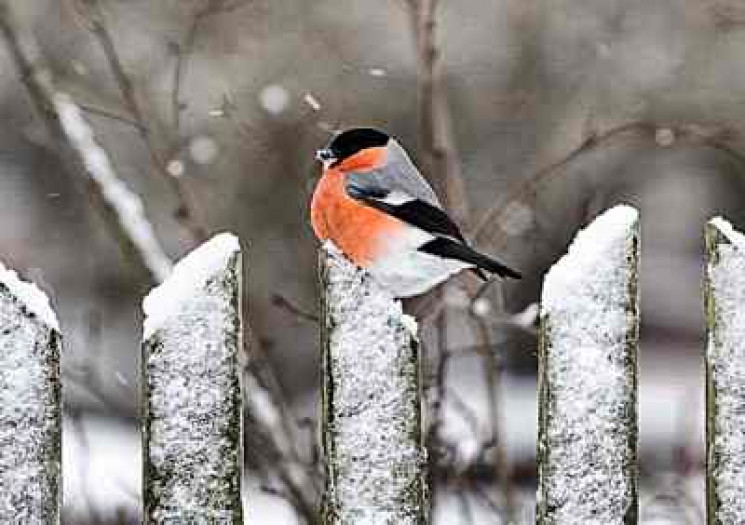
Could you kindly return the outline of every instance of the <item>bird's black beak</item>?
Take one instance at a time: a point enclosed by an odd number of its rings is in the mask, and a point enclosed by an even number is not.
[[[321,162],[326,166],[332,164],[336,159],[336,157],[332,150],[328,148],[324,148],[326,149],[321,149],[317,150],[315,156],[317,160]]]

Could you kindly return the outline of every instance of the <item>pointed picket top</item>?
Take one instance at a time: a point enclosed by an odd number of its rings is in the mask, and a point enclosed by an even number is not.
[[[0,262],[0,442],[4,449],[0,457],[0,523],[59,523],[61,499],[61,407],[60,361],[61,340],[57,318],[50,306],[48,297],[33,284],[21,280],[14,271],[7,269]]]
[[[539,416],[537,521],[543,524],[609,523],[635,523],[637,512],[637,351],[639,322],[637,298],[638,246],[638,212],[629,206],[617,206],[600,215],[586,228],[578,233],[567,254],[552,267],[545,278],[542,297],[539,357]]]
[[[145,320],[143,350],[143,426],[145,523],[242,523],[241,493],[242,449],[240,369],[238,357],[241,347],[241,253],[237,238],[229,234],[220,234],[196,249],[176,265],[170,277],[144,299]]]
[[[204,284],[224,270],[229,260],[240,252],[240,245],[237,237],[229,233],[216,234],[212,239],[196,248],[185,257],[174,267],[167,280],[150,291],[143,301],[143,310],[145,314],[143,336],[146,340],[156,331],[163,326],[172,315],[179,311],[181,305],[202,291]]]
[[[39,318],[45,325],[59,332],[59,322],[55,313],[51,307],[49,297],[43,292],[33,283],[24,281],[19,278],[16,272],[5,267],[0,260],[0,284],[4,285],[10,293],[18,302],[24,306],[28,313]]]

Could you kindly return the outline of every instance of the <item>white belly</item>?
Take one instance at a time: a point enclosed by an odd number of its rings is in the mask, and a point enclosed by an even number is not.
[[[462,270],[474,266],[467,263],[451,259],[447,259],[410,249],[396,251],[378,260],[375,264],[368,268],[370,274],[397,297],[411,297],[425,293],[454,274]]]

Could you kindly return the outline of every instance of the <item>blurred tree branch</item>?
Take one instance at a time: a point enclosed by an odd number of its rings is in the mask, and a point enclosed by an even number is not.
[[[155,170],[170,186],[178,198],[179,205],[173,216],[189,232],[193,247],[208,238],[209,231],[196,200],[182,178],[169,172],[167,159],[155,144],[155,140],[137,98],[134,86],[122,62],[113,38],[105,20],[105,15],[98,0],[86,0],[90,29],[99,42],[126,106],[137,124],[137,128],[145,144]]]
[[[659,147],[668,147],[676,143],[685,143],[710,148],[721,152],[739,164],[745,165],[745,135],[734,128],[708,124],[684,123],[675,124],[659,122],[634,121],[620,125],[587,137],[576,147],[557,160],[527,177],[515,181],[502,193],[503,197],[497,200],[493,206],[484,212],[472,231],[471,236],[474,240],[483,242],[489,240],[495,250],[503,249],[508,237],[501,226],[510,203],[519,202],[532,207],[534,198],[539,188],[546,182],[565,173],[571,165],[587,154],[598,150],[612,147],[621,144],[625,141],[655,144]]]
[[[742,27],[745,23],[745,5],[738,0],[704,0],[702,3],[711,15],[717,27],[724,31],[731,30]]]
[[[143,129],[140,124],[129,116],[121,114],[109,109],[96,106],[86,103],[78,103],[78,106],[88,114],[100,116],[105,118],[123,123],[133,127],[139,130]]]
[[[74,136],[62,125],[60,112],[63,105],[73,107],[70,98],[56,91],[50,72],[41,65],[41,59],[22,46],[20,32],[16,27],[7,0],[0,0],[0,31],[4,37],[13,62],[38,114],[56,145],[60,156],[73,172],[88,172],[92,175],[86,178],[86,189],[95,208],[98,209],[122,250],[128,258],[149,273],[153,282],[160,282],[170,262],[152,233],[148,231],[149,224],[143,222],[142,211],[129,206],[138,198],[116,180],[114,173],[104,173],[106,182],[93,174],[100,171],[107,172],[110,167],[105,152],[86,151],[81,144],[93,139],[82,131]],[[111,193],[112,184],[117,186],[117,199]],[[133,218],[137,218],[138,224],[132,224]],[[133,235],[133,225],[139,235]],[[95,156],[96,163],[91,162]]]
[[[174,43],[176,62],[174,69],[173,84],[171,100],[174,134],[177,141],[181,136],[181,113],[186,107],[186,103],[181,100],[181,91],[187,71],[187,67],[201,26],[206,19],[215,15],[229,12],[248,5],[250,1],[244,0],[232,1],[226,0],[206,0],[204,6],[197,10],[191,21],[183,43],[179,44]]]
[[[467,230],[470,218],[470,211],[456,146],[452,130],[452,120],[442,81],[440,62],[440,53],[437,46],[436,31],[436,12],[439,0],[407,0],[416,39],[417,55],[417,86],[419,145],[421,156],[422,173],[430,179],[438,193],[443,197],[444,204],[455,220],[463,229]]]

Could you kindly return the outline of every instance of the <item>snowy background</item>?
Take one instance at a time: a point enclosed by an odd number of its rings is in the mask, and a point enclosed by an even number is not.
[[[440,441],[447,453],[437,464],[436,516],[441,524],[491,523],[504,504],[505,483],[520,522],[531,520],[535,479],[535,331],[530,323],[545,272],[565,250],[574,232],[600,211],[621,201],[635,205],[641,212],[642,343],[640,361],[642,520],[657,523],[702,523],[703,399],[702,228],[709,216],[722,215],[743,228],[745,183],[744,88],[745,8],[731,0],[498,1],[440,2],[436,21],[443,85],[473,226],[485,221],[477,245],[521,270],[527,279],[493,287],[479,307],[499,371],[496,402],[488,402],[482,334],[465,312],[469,298],[457,285],[446,294],[449,324],[444,346],[449,352]],[[277,449],[260,431],[247,430],[247,521],[280,525],[302,523],[286,494],[287,479],[314,480],[312,450],[319,393],[315,242],[306,216],[309,197],[319,171],[312,154],[341,126],[376,125],[396,135],[417,160],[418,146],[416,40],[408,1],[308,0],[10,0],[21,44],[39,56],[58,89],[72,96],[119,177],[139,196],[167,255],[176,260],[193,247],[196,220],[211,233],[229,230],[239,235],[245,251],[247,316],[253,352],[261,356],[261,378],[278,394],[296,428],[279,448],[298,460],[280,474],[274,468]],[[0,259],[50,294],[64,333],[65,402],[64,481],[66,524],[138,522],[140,462],[137,405],[141,296],[153,285],[149,275],[119,243],[95,206],[81,172],[60,161],[58,138],[50,134],[18,74],[5,39],[0,41]],[[112,70],[95,20],[98,5],[142,114],[136,116]],[[251,425],[270,426],[276,414],[262,389],[251,400]],[[181,191],[192,206],[194,222],[176,214]],[[304,486],[307,498],[317,497],[317,487]],[[486,446],[496,430],[500,446]]]

